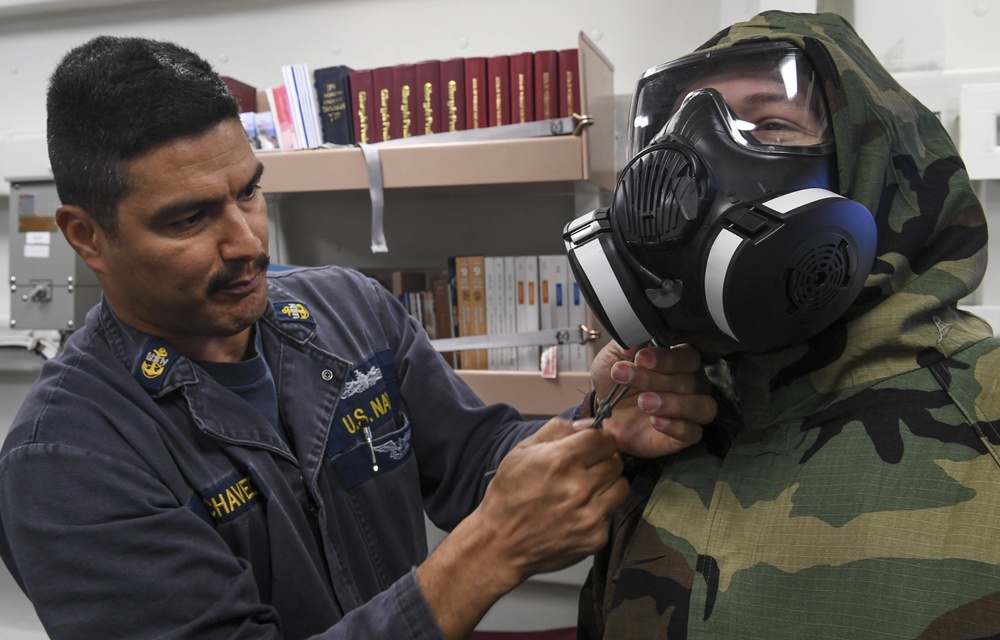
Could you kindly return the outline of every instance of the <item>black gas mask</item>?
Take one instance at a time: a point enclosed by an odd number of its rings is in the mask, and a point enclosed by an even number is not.
[[[610,207],[599,209],[570,222],[563,231],[571,268],[591,309],[616,341],[627,348],[653,339],[662,344],[691,343],[706,353],[761,352],[806,340],[841,317],[859,293],[875,259],[876,231],[873,215],[862,205],[837,194],[835,153],[822,92],[800,50],[790,43],[770,42],[736,47],[722,53],[698,54],[650,70],[641,78],[632,104],[627,163],[617,182]]]

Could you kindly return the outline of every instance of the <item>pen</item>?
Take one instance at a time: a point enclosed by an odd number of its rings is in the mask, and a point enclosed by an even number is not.
[[[369,427],[365,426],[363,429],[365,440],[369,448],[371,454],[372,466],[374,472],[378,472],[379,468],[377,462],[376,453],[374,448],[371,430]]]

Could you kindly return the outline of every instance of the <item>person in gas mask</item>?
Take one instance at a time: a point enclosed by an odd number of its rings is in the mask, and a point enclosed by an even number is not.
[[[1000,439],[999,344],[987,322],[956,308],[979,284],[986,267],[987,235],[984,215],[955,146],[935,116],[892,79],[846,21],[837,16],[767,12],[724,30],[691,55],[651,69],[639,80],[630,114],[629,157],[609,207],[573,221],[564,233],[572,266],[589,302],[621,345],[690,343],[702,352],[721,408],[700,443],[671,456],[634,465],[630,496],[614,520],[609,545],[598,555],[581,599],[581,635],[586,638],[995,637],[1000,633]]]

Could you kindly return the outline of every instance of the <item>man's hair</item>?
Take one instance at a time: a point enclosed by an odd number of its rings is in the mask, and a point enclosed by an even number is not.
[[[207,61],[191,51],[172,43],[145,39],[100,36],[68,52],[51,76],[47,96],[47,140],[50,163],[61,203],[78,206],[89,212],[107,235],[114,237],[117,231],[117,206],[129,190],[128,162],[143,153],[172,140],[204,133],[228,118],[239,118],[239,105],[225,84]]]

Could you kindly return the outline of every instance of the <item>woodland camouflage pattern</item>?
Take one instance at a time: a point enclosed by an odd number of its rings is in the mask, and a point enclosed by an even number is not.
[[[720,49],[751,39],[788,40],[803,48],[823,80],[833,120],[841,193],[866,205],[876,215],[879,235],[878,257],[861,295],[844,319],[803,345],[765,354],[732,356],[710,368],[722,402],[719,417],[698,445],[638,469],[630,499],[613,525],[612,542],[598,557],[581,602],[581,631],[585,638],[906,638],[949,639],[1000,637],[1000,437],[996,428],[1000,417],[1000,346],[986,322],[957,310],[956,303],[978,286],[986,267],[987,230],[984,215],[954,145],[933,114],[898,85],[843,19],[836,16],[766,12],[715,36],[704,48]]]

